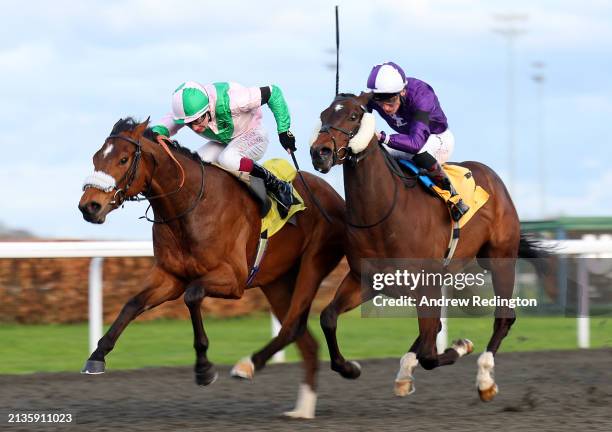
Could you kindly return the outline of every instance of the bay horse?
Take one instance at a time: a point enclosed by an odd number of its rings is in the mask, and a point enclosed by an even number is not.
[[[316,372],[318,368],[318,345],[307,327],[307,319],[313,299],[323,278],[334,269],[344,254],[343,246],[345,209],[343,200],[331,186],[318,177],[304,172],[303,177],[331,219],[329,223],[316,208],[301,182],[294,183],[305,202],[307,209],[296,214],[296,225],[288,223],[268,241],[267,251],[252,285],[247,286],[247,279],[256,254],[260,231],[259,206],[246,188],[231,174],[215,166],[203,163],[198,155],[174,142],[162,146],[148,127],[148,119],[140,124],[131,118],[118,120],[103,145],[94,155],[94,181],[87,181],[78,206],[86,222],[102,224],[109,213],[140,194],[148,199],[154,215],[153,231],[154,265],[142,291],[129,300],[90,356],[83,373],[104,373],[106,355],[110,352],[129,322],[145,311],[182,295],[190,313],[194,336],[196,384],[210,385],[217,377],[214,367],[207,357],[209,343],[203,324],[201,305],[205,297],[239,299],[250,286],[260,286],[273,311],[282,324],[279,334],[260,350],[237,364],[234,375],[251,379],[255,370],[262,369],[273,354],[295,340],[303,359],[305,372],[295,410],[284,414],[294,417],[313,418],[316,404]]]
[[[335,165],[343,165],[344,182],[347,211],[347,255],[350,271],[341,284],[333,300],[321,313],[320,320],[330,352],[331,368],[347,378],[356,378],[361,373],[357,363],[345,360],[340,351],[336,338],[337,316],[358,306],[373,297],[372,289],[365,292],[360,289],[361,265],[363,258],[390,258],[441,259],[445,254],[451,234],[449,213],[443,201],[417,186],[414,177],[411,188],[407,188],[378,142],[375,133],[373,115],[365,110],[372,94],[362,93],[358,96],[341,93],[320,116],[322,125],[311,141],[311,156],[314,167],[325,174]],[[521,234],[518,215],[508,192],[500,178],[486,165],[476,162],[465,162],[458,165],[470,168],[477,183],[489,192],[490,198],[463,229],[455,254],[456,259],[478,259],[479,264],[491,272],[495,295],[505,299],[512,297],[515,275],[515,262],[517,257],[537,258],[542,252],[535,243]],[[419,335],[400,362],[400,369],[395,381],[395,393],[400,397],[414,392],[413,372],[419,363],[427,370],[450,364],[473,350],[473,345],[467,338],[456,341],[451,348],[438,356],[435,337],[441,328],[439,308],[425,317],[417,306]],[[482,401],[490,401],[499,390],[492,376],[495,355],[515,320],[515,310],[499,306],[496,310],[492,335],[485,351],[478,359],[477,387]]]

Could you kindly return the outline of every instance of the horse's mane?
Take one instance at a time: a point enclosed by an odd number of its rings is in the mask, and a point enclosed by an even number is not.
[[[133,131],[139,123],[132,117],[126,117],[126,118],[118,120],[113,127],[110,134],[115,135],[124,132]],[[170,148],[199,163],[203,162],[199,154],[181,145],[175,140],[167,140]],[[149,128],[147,128],[142,136],[154,142],[157,142],[157,134]]]
[[[350,93],[341,93],[337,94],[334,100],[334,101],[339,100],[341,101],[342,100],[354,98],[358,97],[357,96],[357,95]]]

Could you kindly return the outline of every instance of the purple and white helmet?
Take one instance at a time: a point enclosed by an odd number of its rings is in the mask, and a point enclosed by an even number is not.
[[[406,77],[404,71],[396,64],[392,62],[385,62],[385,63],[374,66],[371,71],[367,81],[367,87],[372,93],[395,94],[403,90],[406,84]]]

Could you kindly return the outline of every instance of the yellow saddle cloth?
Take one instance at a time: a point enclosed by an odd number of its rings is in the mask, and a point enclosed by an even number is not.
[[[278,209],[278,203],[271,197],[272,205],[270,210],[261,222],[261,232],[267,231],[267,237],[270,238],[281,229],[292,216],[306,208],[303,200],[295,188],[293,188],[293,192],[294,196],[299,203],[292,205],[286,218],[281,218]],[[267,161],[262,165],[280,179],[286,181],[291,182],[295,179],[297,172],[293,166],[285,159],[275,158]]]
[[[443,168],[459,195],[451,198],[449,192],[434,185],[433,190],[447,203],[450,201],[455,202],[460,198],[470,207],[469,211],[459,220],[459,228],[463,227],[482,206],[487,202],[489,195],[484,189],[476,184],[473,175],[469,169],[461,166],[450,164],[444,164]]]

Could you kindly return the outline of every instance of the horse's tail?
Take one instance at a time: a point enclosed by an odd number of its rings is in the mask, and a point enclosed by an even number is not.
[[[538,275],[543,277],[549,273],[550,263],[550,259],[554,254],[554,247],[546,246],[542,244],[539,240],[528,234],[521,232],[520,239],[518,257],[521,258],[529,259],[534,266]]]

